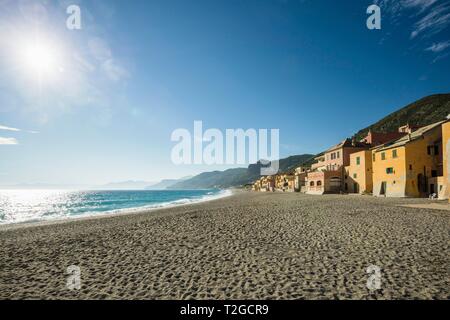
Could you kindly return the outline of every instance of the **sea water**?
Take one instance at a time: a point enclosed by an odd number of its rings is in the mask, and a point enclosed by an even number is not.
[[[209,200],[226,196],[231,193],[226,190],[211,189],[213,190],[160,190],[106,191],[80,191],[58,190],[0,190],[0,224],[5,224],[36,221],[40,221],[60,219],[103,214],[112,214],[120,212],[171,206]]]

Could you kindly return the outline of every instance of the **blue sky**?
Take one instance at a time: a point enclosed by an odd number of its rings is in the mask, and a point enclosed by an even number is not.
[[[397,109],[426,95],[450,92],[450,1],[432,0],[321,1],[317,0],[165,1],[32,1],[0,0],[0,184],[32,183],[75,184],[98,184],[129,179],[155,181],[164,178],[174,178],[227,167],[223,166],[189,165],[174,166],[169,155],[175,143],[170,141],[171,132],[178,128],[193,129],[193,120],[202,120],[205,128],[280,128],[281,156],[319,152]],[[52,49],[59,68],[39,79],[26,61],[34,51],[29,44],[38,39]],[[82,30],[66,29],[66,6],[76,3],[81,7]],[[381,7],[382,30],[366,29],[367,7],[374,2]]]

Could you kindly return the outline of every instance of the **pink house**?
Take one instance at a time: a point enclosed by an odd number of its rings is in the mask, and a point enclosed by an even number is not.
[[[345,174],[345,166],[350,165],[350,154],[363,150],[369,149],[370,145],[366,143],[348,139],[345,140],[327,150],[317,157],[316,156],[317,163],[313,164],[311,168],[314,171],[308,172],[307,185],[307,193],[312,194],[337,193],[343,189],[343,178]]]

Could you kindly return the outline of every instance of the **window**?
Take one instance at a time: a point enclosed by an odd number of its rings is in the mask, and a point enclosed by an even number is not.
[[[385,160],[386,158],[385,152],[382,152],[381,155],[381,160]]]
[[[409,170],[412,170],[412,165],[410,164],[409,166]]]
[[[357,174],[355,172],[353,175],[354,180],[355,179],[357,178]]]
[[[440,146],[436,145],[434,147],[434,155],[439,155],[439,147]]]
[[[322,182],[321,181],[317,181],[317,186],[321,186],[322,184]]]
[[[431,146],[427,146],[427,154],[430,155],[439,155],[439,145],[435,145]]]
[[[332,160],[336,159],[336,155],[337,154],[333,153],[331,155],[331,160]]]
[[[437,171],[438,170],[432,170],[431,173],[432,178],[433,177],[437,177],[438,176]]]
[[[340,152],[338,150],[336,158],[340,158]]]
[[[357,157],[356,160],[356,164],[359,165],[360,165],[360,157]]]
[[[372,159],[374,163],[376,159],[376,154],[374,153],[373,152]]]
[[[311,181],[310,183],[310,187],[311,185],[313,188],[314,184],[314,181]]]
[[[389,174],[393,174],[394,172],[394,170],[391,166],[390,168],[386,168],[386,173]]]
[[[398,157],[396,148],[395,150],[392,151],[392,156],[393,158],[397,158]]]

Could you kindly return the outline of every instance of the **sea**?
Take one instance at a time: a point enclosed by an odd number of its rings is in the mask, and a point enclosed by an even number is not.
[[[0,224],[7,224],[29,222],[46,221],[96,215],[110,215],[128,211],[131,212],[146,209],[160,208],[211,200],[227,196],[231,194],[230,190],[209,189],[207,190],[117,190],[111,191],[83,190],[0,190]]]

